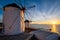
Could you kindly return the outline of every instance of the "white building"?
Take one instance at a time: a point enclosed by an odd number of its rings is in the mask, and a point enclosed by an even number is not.
[[[38,30],[38,31],[31,32],[30,34],[36,35],[34,36],[40,40],[58,40],[59,36],[58,34],[51,32],[42,30]]]
[[[7,35],[11,35],[18,34],[24,32],[25,27],[24,29],[25,25],[24,27],[24,15],[22,11],[21,11],[19,6],[17,4],[13,3],[11,4],[7,4],[9,5],[4,6],[4,13],[3,17],[4,29],[4,34]],[[22,17],[23,17],[23,18],[22,19]],[[23,22],[23,23],[22,24],[22,22]]]

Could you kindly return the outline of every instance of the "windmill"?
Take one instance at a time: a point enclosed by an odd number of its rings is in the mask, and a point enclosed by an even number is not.
[[[24,6],[22,4],[20,0],[15,0],[15,1],[17,5],[20,5],[18,6],[18,9],[20,13],[19,14],[20,16],[18,16],[14,18],[14,17],[11,17],[11,15],[9,15],[11,13],[8,10],[12,10],[13,11],[14,9],[17,9],[17,8],[14,8],[12,7],[12,8],[10,6],[8,6],[5,8],[4,9],[6,9],[7,11],[5,12],[6,16],[4,17],[4,20],[3,20],[5,24],[4,25],[7,26],[7,27],[5,27],[6,30],[5,30],[6,32],[5,33],[9,35],[12,35],[12,34],[17,34],[21,32],[21,33],[25,31],[25,24],[24,24],[24,21],[25,19],[24,19],[24,13],[25,13],[25,11],[27,11],[27,10],[35,7],[35,5],[27,8],[25,7],[25,0],[24,0]],[[15,24],[18,17],[20,17],[20,21],[19,22],[20,23],[20,29],[16,27],[16,28],[14,26],[16,26],[16,25],[14,25]],[[10,16],[9,18],[12,18],[13,21],[12,22],[11,21],[9,22],[8,20],[5,19],[8,19],[8,15]],[[15,32],[16,29],[17,28],[17,30],[19,29],[20,30]],[[6,14],[6,12],[8,11],[9,12],[9,14],[8,13]],[[7,23],[6,21],[8,21]],[[16,11],[18,11],[16,10]],[[10,26],[8,27],[8,26]],[[8,28],[8,30],[7,29]],[[9,7],[9,8],[8,7]],[[15,12],[15,11],[14,12]],[[7,14],[8,14],[8,15]],[[14,14],[13,15],[14,15]],[[16,15],[15,15],[16,16]],[[7,16],[7,17],[6,17]],[[11,20],[11,19],[10,19]],[[14,19],[14,20],[13,19]],[[5,21],[4,20],[5,20]],[[11,22],[11,23],[10,22]],[[9,24],[10,23],[10,24]],[[9,25],[8,25],[9,24]]]
[[[21,21],[22,23],[21,24],[24,29],[22,30],[25,30],[24,23],[24,14],[26,10],[27,12],[27,10],[35,7],[35,5],[31,6],[27,8],[26,6],[25,8],[25,1],[27,0],[24,0],[24,6],[22,5],[20,0],[19,1],[15,0],[20,6],[21,13],[20,11],[21,15],[20,15],[22,19]]]

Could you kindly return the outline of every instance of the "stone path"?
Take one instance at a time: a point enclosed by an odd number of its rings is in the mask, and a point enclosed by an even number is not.
[[[20,33],[22,34],[12,35],[8,35],[0,36],[0,40],[25,40],[31,35],[27,33]]]

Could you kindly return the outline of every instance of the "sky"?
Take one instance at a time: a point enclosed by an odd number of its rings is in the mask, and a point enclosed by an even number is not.
[[[41,22],[53,20],[58,21],[60,21],[60,0],[25,0],[25,4],[24,4],[24,0],[21,0],[21,2],[18,0],[17,1],[23,5],[24,6],[25,5],[25,7],[29,10],[26,10],[25,15],[25,19],[32,20],[33,21],[37,21]],[[3,8],[3,6],[7,5],[8,4],[14,3],[18,4],[20,6],[17,2],[15,2],[15,0],[8,0],[10,1],[6,0],[0,0],[0,8]],[[0,10],[0,21],[1,23],[3,19],[3,15],[4,11],[1,9]],[[30,9],[28,9],[29,7],[34,6],[34,5],[36,6]]]

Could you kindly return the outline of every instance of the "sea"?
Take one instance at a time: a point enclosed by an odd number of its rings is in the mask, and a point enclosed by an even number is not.
[[[52,31],[50,30],[54,30],[54,32],[56,32],[60,34],[60,24],[55,24],[55,26],[52,25],[54,24],[30,24],[30,28],[41,29],[46,29]]]

